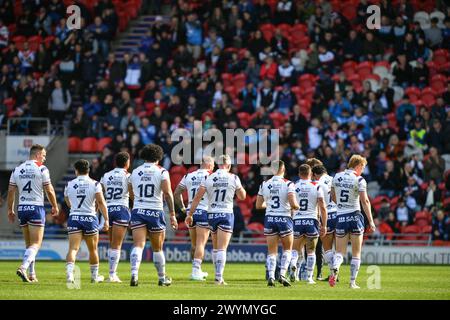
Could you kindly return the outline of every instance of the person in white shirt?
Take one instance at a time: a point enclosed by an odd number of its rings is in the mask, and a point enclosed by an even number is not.
[[[193,220],[192,225],[188,225],[191,241],[192,271],[190,279],[197,281],[204,281],[208,274],[208,273],[201,271],[201,264],[203,259],[205,246],[209,236],[210,231],[208,221],[208,212],[209,204],[207,198],[203,197],[193,215]],[[193,200],[200,186],[212,172],[214,168],[214,162],[213,157],[205,156],[202,161],[201,168],[184,176],[177,187],[174,193],[175,203],[180,207],[182,211],[188,213]],[[182,195],[184,191],[187,191],[188,197],[188,209],[185,208]]]
[[[262,183],[260,187],[256,201],[256,209],[265,209],[264,233],[266,237],[268,248],[268,254],[266,263],[269,275],[268,286],[275,287],[275,273],[278,251],[278,243],[281,238],[283,252],[281,260],[280,277],[279,281],[286,287],[291,285],[286,276],[287,269],[291,260],[293,239],[293,231],[292,210],[298,210],[299,206],[295,197],[295,192],[294,183],[284,178],[285,172],[285,165],[283,161],[278,160],[271,163],[271,165],[274,175],[271,179]]]
[[[340,267],[347,250],[347,245],[350,239],[352,248],[352,258],[350,266],[350,288],[355,289],[360,289],[356,284],[356,279],[359,269],[361,261],[361,249],[363,240],[364,228],[364,218],[361,213],[361,202],[369,224],[368,233],[374,232],[376,228],[371,213],[371,207],[367,192],[367,184],[365,180],[361,175],[367,164],[367,160],[363,157],[359,155],[353,155],[350,159],[348,165],[348,169],[335,175],[332,182],[331,193],[331,200],[336,203],[337,207],[336,240],[336,253],[333,259],[333,269],[329,281],[330,286],[335,286]]]
[[[318,182],[323,190],[324,197],[327,208],[328,215],[327,222],[327,229],[326,234],[321,237],[321,240],[324,252],[324,260],[328,265],[330,269],[330,274],[332,271],[332,267],[334,254],[333,249],[333,244],[335,241],[335,228],[337,219],[336,214],[337,208],[335,203],[331,199],[331,191],[332,177],[328,175],[325,166],[321,164],[322,165],[317,165],[312,168],[313,175],[313,179]]]
[[[69,182],[65,188],[64,193],[64,198],[67,205],[70,209],[69,217],[67,223],[67,228],[69,236],[69,247],[66,259],[67,263],[66,268],[67,283],[74,283],[74,271],[76,256],[79,250],[81,242],[84,237],[89,253],[89,259],[91,274],[91,283],[103,282],[104,277],[99,274],[99,260],[98,251],[99,229],[99,223],[96,211],[96,205],[104,218],[103,231],[108,231],[109,227],[108,216],[108,212],[100,183],[94,180],[89,177],[89,161],[81,159],[74,163],[75,172],[77,177]]]
[[[14,209],[15,205],[16,192],[19,191],[19,203],[17,209],[17,214],[26,244],[26,249],[21,266],[17,269],[16,274],[25,282],[37,282],[35,267],[35,258],[42,243],[44,232],[45,220],[44,197],[44,190],[52,207],[51,212],[53,217],[57,217],[59,213],[57,202],[54,189],[51,183],[49,171],[43,164],[46,159],[46,151],[44,146],[36,144],[31,147],[29,159],[14,169],[10,178],[7,198],[8,214],[8,218],[11,223],[14,223],[16,216]]]
[[[303,259],[303,249],[306,244],[307,257],[306,261],[307,279],[307,284],[315,284],[313,277],[313,273],[316,261],[316,247],[319,236],[323,236],[326,232],[327,226],[327,213],[323,191],[318,183],[311,181],[312,174],[311,167],[306,164],[302,164],[299,168],[299,175],[300,179],[295,183],[295,189],[297,200],[299,204],[299,209],[294,215],[294,242],[293,249],[297,252],[298,260],[292,259],[291,262],[292,273],[294,273],[296,279],[299,268]],[[320,214],[321,222],[319,229],[318,212]]]
[[[108,249],[109,271],[109,282],[122,282],[117,275],[117,269],[120,258],[122,244],[128,228],[131,217],[129,207],[129,198],[128,181],[130,174],[127,172],[130,165],[130,155],[126,152],[119,152],[115,157],[116,168],[104,174],[100,181],[105,197],[108,210],[110,230],[109,229],[110,248]]]
[[[147,238],[149,236],[153,252],[153,261],[158,273],[158,286],[170,286],[173,280],[165,274],[165,257],[162,249],[165,237],[166,224],[164,216],[163,205],[163,195],[167,204],[172,228],[176,230],[179,227],[175,216],[174,201],[169,174],[167,170],[157,164],[163,159],[164,155],[163,149],[159,146],[154,144],[149,144],[142,148],[140,154],[140,158],[146,162],[132,171],[129,181],[129,191],[130,197],[133,201],[133,209],[131,213],[130,227],[132,231],[134,246],[130,255],[131,267],[131,277],[130,286],[138,286],[138,274],[143,252]]]
[[[192,225],[193,219],[193,215],[205,193],[209,203],[208,220],[212,235],[213,249],[213,262],[215,266],[215,283],[218,285],[227,285],[223,278],[223,274],[226,262],[226,251],[233,232],[234,224],[233,201],[235,193],[239,199],[243,201],[246,197],[246,192],[242,185],[238,176],[229,172],[231,168],[231,158],[227,155],[223,155],[219,157],[218,165],[219,169],[208,177],[200,186],[191,204],[190,210],[185,221],[187,225]]]

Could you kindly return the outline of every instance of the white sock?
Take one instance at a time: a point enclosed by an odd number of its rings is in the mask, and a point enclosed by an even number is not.
[[[217,256],[217,250],[215,249],[213,249],[212,254],[212,261],[213,265],[215,265]]]
[[[192,274],[195,275],[200,275],[201,271],[201,267],[202,261],[201,259],[193,259],[192,266]]]
[[[350,271],[351,275],[350,280],[351,283],[355,283],[358,273],[360,267],[361,261],[359,258],[352,258],[350,266]]]
[[[97,279],[99,270],[99,264],[94,264],[96,265],[90,265],[91,277],[91,279]]]
[[[226,262],[226,254],[225,250],[217,250],[216,256],[215,271],[215,277],[216,281],[220,281],[223,280],[223,274]]]
[[[283,277],[286,276],[287,268],[288,270],[289,266],[292,256],[292,251],[290,250],[285,250],[282,255],[280,269],[280,273]]]
[[[33,260],[30,264],[28,268],[28,271],[29,275],[33,275],[37,274],[35,272],[35,260]]]
[[[165,258],[163,250],[158,252],[154,252],[153,255],[153,260],[156,270],[157,268],[158,278],[161,280],[165,278]]]
[[[277,258],[276,255],[268,255],[266,259],[267,266],[269,277],[270,278],[275,279],[276,262]]]
[[[109,268],[109,272],[110,276],[112,276],[116,274],[118,264],[120,259],[121,251],[117,249],[109,249],[108,252]]]
[[[326,250],[324,254],[324,260],[328,265],[331,273],[333,267],[334,253],[332,250]]]
[[[73,262],[67,262],[66,265],[66,272],[67,278],[72,277],[73,275],[75,263]]]
[[[134,247],[131,252],[130,256],[131,270],[131,275],[136,277],[138,276],[139,268],[141,263],[143,250],[142,248]]]
[[[337,253],[334,255],[333,264],[333,269],[337,269],[338,270],[343,262],[343,257],[341,253]]]
[[[21,267],[23,270],[27,270],[31,263],[34,261],[37,254],[38,250],[35,246],[31,246],[27,248],[24,254],[23,260],[21,266]]]
[[[293,266],[297,267],[298,257],[299,259],[298,251],[296,250],[292,250],[291,255],[291,259],[290,263],[291,267]]]
[[[311,254],[308,254],[307,257],[307,264],[306,269],[307,267],[307,273],[308,279],[312,279],[313,277],[313,273],[316,262],[316,257],[315,253]]]

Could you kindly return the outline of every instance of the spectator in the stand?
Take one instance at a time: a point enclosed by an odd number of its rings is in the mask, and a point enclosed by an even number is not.
[[[202,31],[200,23],[197,19],[196,14],[192,13],[187,16],[186,31],[186,36],[189,50],[192,52],[194,59],[198,59],[201,53],[202,35]]]
[[[288,115],[292,110],[293,106],[297,104],[297,99],[294,93],[291,91],[290,86],[287,82],[283,86],[282,90],[278,92],[275,103],[275,109],[280,112],[286,115]]]
[[[436,49],[437,48],[441,45],[443,38],[442,34],[442,30],[438,27],[439,19],[435,17],[434,17],[430,20],[431,24],[430,28],[424,30],[425,34],[425,38],[428,43],[432,49]]]
[[[139,130],[141,138],[142,143],[146,145],[149,144],[154,143],[156,136],[157,131],[156,127],[152,124],[150,122],[148,118],[145,116],[142,120],[141,126]]]
[[[104,24],[101,17],[97,16],[94,20],[94,23],[88,26],[88,30],[93,34],[94,43],[93,41],[94,49],[95,53],[99,52],[102,60],[106,60],[109,52],[109,31],[107,25]]]
[[[441,121],[438,119],[434,119],[433,122],[432,127],[426,135],[427,144],[429,147],[433,147],[437,149],[439,153],[443,153],[444,149],[446,138],[445,134],[444,134]]]
[[[203,46],[205,55],[208,55],[212,52],[213,48],[217,46],[221,51],[224,47],[224,42],[221,36],[217,35],[217,31],[214,29],[210,29],[208,35],[203,42]]]
[[[8,46],[9,38],[9,31],[6,25],[4,25],[3,19],[0,18],[0,49],[2,49]]]
[[[445,160],[439,155],[438,151],[435,147],[431,147],[429,151],[429,157],[426,158],[423,163],[424,167],[424,171],[425,179],[428,180],[434,179],[438,184],[443,180],[444,176],[445,168]]]
[[[439,210],[436,215],[437,216],[433,218],[432,231],[433,240],[438,240],[449,241],[450,239],[450,220],[443,210]]]
[[[362,48],[362,54],[365,59],[373,61],[379,61],[382,59],[383,51],[383,46],[381,42],[376,38],[372,32],[367,32],[365,36],[365,40],[363,41]]]
[[[271,80],[267,79],[265,79],[263,83],[263,87],[259,90],[257,97],[256,104],[257,108],[261,107],[267,108],[267,111],[272,111],[275,107],[275,103],[277,96],[278,93],[273,89]]]
[[[351,30],[349,33],[349,38],[344,41],[343,49],[344,57],[346,60],[350,60],[359,61],[360,56],[362,51],[362,43],[360,39],[356,30]]]
[[[81,106],[77,108],[75,116],[72,118],[70,127],[71,135],[81,138],[85,137],[88,131],[89,123],[88,117],[85,115],[83,107],[82,108]]]
[[[406,205],[404,200],[402,199],[400,199],[398,203],[398,205],[396,209],[396,220],[403,226],[405,226],[410,223],[411,217],[410,219],[411,213],[410,215],[410,210]]]
[[[90,97],[90,101],[83,106],[84,110],[85,113],[88,118],[92,118],[93,115],[100,114],[102,111],[102,104],[98,101],[98,97],[97,95],[93,95]]]
[[[71,105],[72,100],[70,92],[67,88],[63,88],[60,80],[56,80],[54,84],[54,88],[51,93],[48,103],[50,119],[53,124],[62,124],[65,117],[66,113]]]

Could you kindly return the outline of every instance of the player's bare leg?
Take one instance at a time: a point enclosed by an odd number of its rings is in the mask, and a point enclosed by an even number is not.
[[[216,255],[215,268],[215,281],[217,285],[227,285],[223,278],[223,274],[226,262],[226,251],[230,241],[232,234],[231,232],[226,232],[219,229],[217,231]]]
[[[76,258],[76,256],[79,250],[81,242],[83,238],[82,231],[75,233],[70,233],[69,236],[69,247],[68,252],[66,258],[66,272],[67,282],[69,283],[73,283],[74,281],[74,273],[73,275]]]
[[[191,279],[196,280],[204,280],[208,275],[207,273],[202,271],[201,266],[202,261],[204,256],[204,251],[206,243],[207,243],[210,231],[209,228],[205,228],[197,226],[194,228],[195,232],[195,250],[193,258],[193,265]]]
[[[316,261],[316,248],[318,240],[318,237],[310,238],[312,237],[306,237],[307,260],[306,268],[307,270],[307,283],[310,284],[315,284],[313,277],[314,269]]]
[[[44,226],[33,226],[29,225],[25,227],[23,231],[25,242],[27,246],[21,266],[17,269],[16,274],[25,282],[34,282],[27,276],[27,270],[34,261],[37,254],[41,246],[44,232]]]
[[[339,273],[339,269],[343,261],[343,257],[344,257],[347,251],[347,247],[349,239],[349,234],[344,235],[346,236],[340,237],[336,236],[336,253],[333,260],[333,268],[332,273],[329,278],[329,282],[330,286],[334,287]]]
[[[334,233],[329,233],[322,237],[321,238],[322,244],[324,251],[324,258],[329,267],[330,273],[331,275],[332,270],[334,255],[333,249],[333,245],[335,237]]]
[[[90,235],[85,235],[84,238],[85,241],[89,252],[89,259],[91,275],[91,282],[94,283],[104,282],[104,277],[100,275],[99,274],[99,267],[98,244],[99,236],[97,232],[96,234]]]
[[[356,280],[358,272],[360,267],[361,259],[361,251],[363,239],[363,235],[350,235],[350,239],[352,247],[352,259],[350,265],[350,288],[355,289],[359,289],[360,287],[356,285]]]
[[[305,238],[304,237],[300,237],[298,238],[294,238],[293,243],[292,250],[292,254],[290,266],[290,279],[292,282],[297,281],[299,281],[299,275],[300,267],[303,261],[303,253],[304,241],[301,240]]]
[[[268,253],[266,261],[266,263],[268,271],[268,286],[273,287],[275,287],[275,273],[277,260],[279,235],[272,235],[270,236],[266,236],[266,240],[268,248]]]
[[[283,251],[280,268],[280,281],[283,285],[284,286],[292,286],[286,277],[286,273],[289,267],[291,261],[292,255],[292,248],[294,239],[292,234],[280,238],[282,239],[281,240]]]
[[[191,242],[191,259],[194,259],[195,252],[196,246],[196,227],[192,227],[194,228],[189,228],[188,230]]]
[[[130,255],[131,271],[131,277],[130,286],[138,286],[138,277],[139,269],[142,259],[143,249],[144,249],[147,237],[147,230],[146,226],[141,226],[143,227],[133,229],[132,232],[133,242],[134,246],[132,250]]]
[[[120,260],[121,250],[122,244],[124,239],[127,232],[127,227],[116,225],[118,224],[113,224],[109,230],[110,244],[110,249],[108,250],[109,268],[109,282],[122,282],[117,275],[117,267]]]
[[[165,258],[163,250],[163,245],[165,237],[165,231],[160,232],[150,232],[150,240],[153,252],[153,261],[158,274],[158,286],[170,286],[172,282],[171,278],[166,276],[165,267]]]

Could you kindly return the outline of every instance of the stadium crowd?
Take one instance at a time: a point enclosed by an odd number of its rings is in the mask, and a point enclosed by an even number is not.
[[[303,0],[173,1],[170,20],[166,23],[159,18],[143,38],[138,51],[125,53],[121,61],[110,50],[111,41],[116,37],[118,26],[117,7],[109,0],[100,0],[89,9],[81,3],[83,21],[81,30],[67,30],[64,1],[50,0],[41,5],[25,0],[19,16],[12,0],[0,1],[0,123],[4,125],[9,117],[49,117],[54,125],[69,125],[70,136],[82,139],[87,137],[108,138],[99,158],[92,161],[91,176],[97,180],[113,166],[113,154],[125,150],[133,156],[133,168],[141,164],[137,153],[145,144],[156,143],[162,146],[167,156],[163,165],[170,168],[171,133],[178,128],[193,129],[195,120],[201,120],[204,128],[278,128],[281,132],[280,155],[287,165],[287,178],[297,180],[298,166],[307,158],[316,157],[322,161],[331,175],[343,169],[352,153],[363,154],[369,162],[364,175],[373,191],[372,198],[380,231],[386,233],[399,232],[412,225],[422,216],[429,221],[425,225],[435,240],[450,240],[450,180],[443,155],[450,154],[450,116],[449,48],[450,42],[450,9],[441,1],[381,1],[381,29],[368,31],[366,24],[368,0],[347,2]],[[235,166],[250,197],[255,197],[262,178],[257,165]],[[262,214],[240,204],[247,225],[263,221]],[[421,9],[431,12],[438,9],[445,16],[432,18],[426,23],[414,18]],[[39,129],[19,121],[13,130],[33,133]],[[17,45],[16,36],[29,38]],[[34,36],[44,40],[36,45]]]

